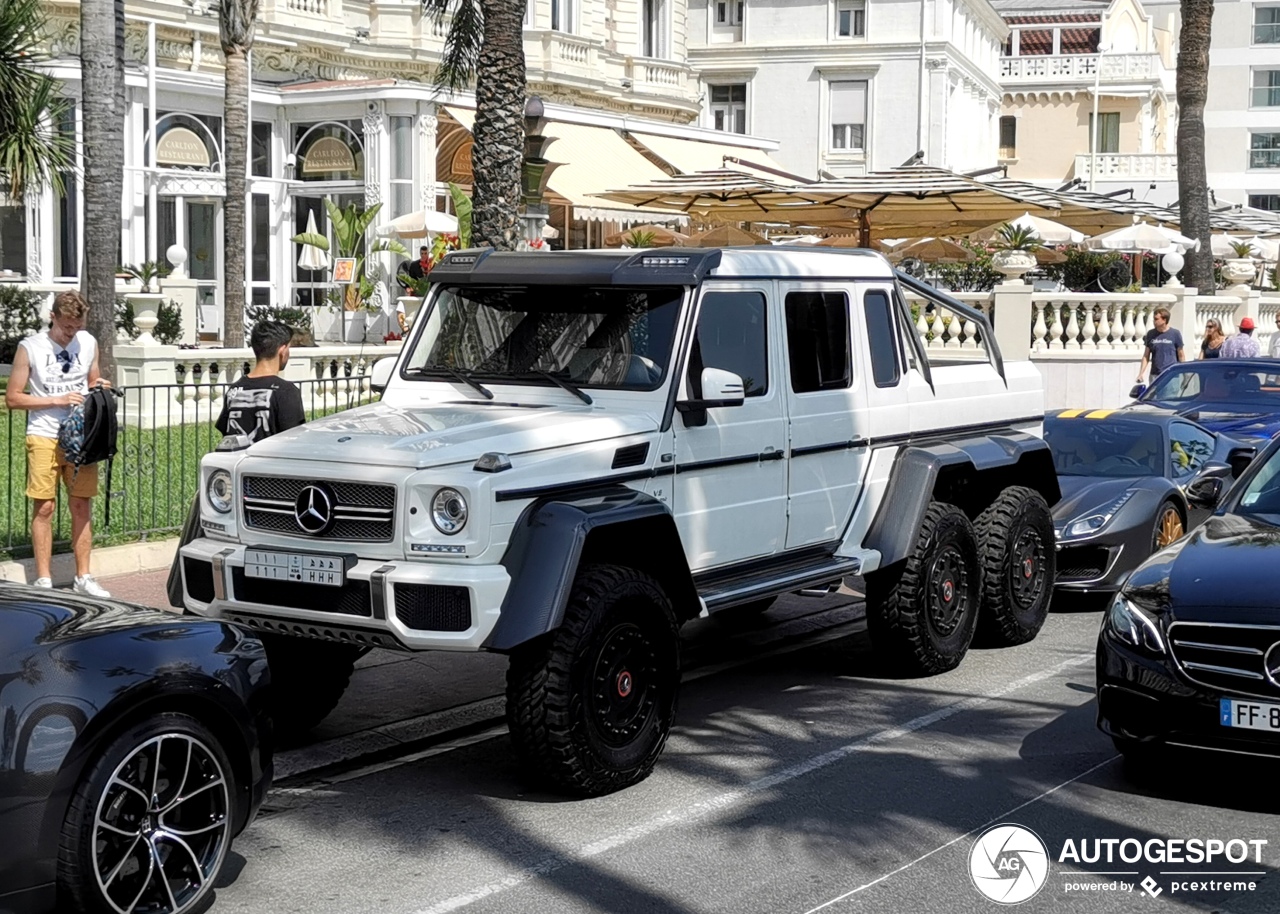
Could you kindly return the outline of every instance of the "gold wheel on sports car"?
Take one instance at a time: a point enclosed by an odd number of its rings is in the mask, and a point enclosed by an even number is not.
[[[1171,504],[1166,504],[1162,507],[1157,526],[1156,544],[1157,549],[1163,548],[1181,538],[1185,531],[1181,516],[1177,508]]]

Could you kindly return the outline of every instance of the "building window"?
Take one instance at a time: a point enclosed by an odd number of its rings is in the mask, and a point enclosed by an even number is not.
[[[9,198],[0,195],[0,270],[25,275],[27,255],[25,207],[20,201],[16,203],[6,202]]]
[[[392,116],[390,120],[391,158],[390,183],[391,187],[391,217],[395,218],[415,210],[413,188],[413,145],[414,139],[413,118],[405,116]]]
[[[1263,210],[1280,212],[1280,194],[1250,194],[1248,197],[1248,206],[1252,208]]]
[[[269,177],[273,175],[272,126],[270,122],[254,121],[252,127],[251,159],[252,163],[251,172],[252,176]]]
[[[1106,153],[1118,153],[1120,142],[1120,114],[1116,112],[1104,112],[1099,114],[1100,136],[1095,149],[1095,136],[1093,126],[1093,115],[1090,113],[1089,146],[1089,152]]]
[[[1254,70],[1252,78],[1252,89],[1251,106],[1256,107],[1280,107],[1280,70]]]
[[[254,193],[252,199],[251,282],[271,282],[270,264],[271,244],[271,211],[269,194]]]
[[[714,130],[746,134],[746,84],[710,86],[711,110]]]
[[[667,32],[667,20],[669,15],[668,0],[642,0],[641,51],[643,56],[651,58],[665,58],[669,56]]]
[[[715,0],[716,25],[735,26],[742,24],[744,5],[743,0]]]
[[[1253,133],[1251,137],[1251,145],[1249,167],[1256,169],[1271,169],[1280,168],[1280,133]]]
[[[843,38],[858,38],[865,37],[865,27],[866,5],[865,0],[837,0],[836,9],[836,36]]]
[[[867,81],[841,81],[830,83],[831,150],[844,151],[862,151],[865,147],[865,133]]]
[[[551,30],[574,32],[574,17],[573,0],[551,0]]]
[[[1273,44],[1280,43],[1280,6],[1258,6],[1254,9],[1253,44]]]
[[[1017,155],[1016,150],[1016,140],[1017,118],[1013,116],[1001,116],[999,123],[999,158],[1004,159],[1015,159]]]
[[[53,268],[56,278],[79,278],[79,244],[80,240],[78,180],[74,171],[67,171],[62,174],[63,190],[54,194],[52,235],[53,249]],[[76,135],[76,105],[69,106],[65,115],[58,123],[59,133]]]

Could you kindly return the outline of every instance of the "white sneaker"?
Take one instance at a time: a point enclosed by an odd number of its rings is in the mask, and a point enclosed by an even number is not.
[[[95,581],[92,575],[85,575],[83,576],[76,576],[74,580],[73,590],[77,593],[90,595],[101,598],[109,598],[111,594]]]
[[[50,577],[39,577],[33,581],[33,586],[46,589],[52,589],[53,585]]]

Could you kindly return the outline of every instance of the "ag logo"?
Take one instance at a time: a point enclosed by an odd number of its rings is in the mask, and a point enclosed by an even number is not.
[[[1048,854],[1045,846],[1035,833],[1019,825],[1001,824],[988,829],[974,843],[969,860],[970,875],[974,885],[986,898],[1001,904],[1014,905],[1028,900],[1039,892],[1048,878]]]

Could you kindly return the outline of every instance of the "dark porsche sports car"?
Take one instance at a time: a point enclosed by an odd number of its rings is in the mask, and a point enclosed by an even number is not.
[[[1209,477],[1230,481],[1247,467],[1257,450],[1223,434],[1215,434],[1170,411],[1127,411],[1071,409],[1047,415],[1043,431],[1054,456],[1062,497],[1053,510],[1057,547],[1057,588],[1085,593],[1113,591],[1125,575],[1156,550],[1173,542],[1210,513],[1189,503],[1183,490],[1197,479]]]
[[[1252,359],[1216,359],[1179,363],[1165,370],[1150,386],[1137,385],[1129,392],[1135,399],[1128,409],[1154,408],[1171,410],[1193,420],[1213,432],[1224,432],[1238,439],[1261,446],[1280,432],[1280,359],[1256,358]]]
[[[1097,648],[1098,722],[1128,759],[1150,762],[1166,744],[1280,757],[1280,592],[1276,587],[1276,569],[1280,567],[1280,443],[1274,442],[1225,496],[1214,514],[1188,537],[1157,553],[1131,574],[1104,617]],[[1191,499],[1209,505],[1219,498],[1222,481],[1206,479],[1190,486]]]
[[[253,819],[271,781],[271,726],[267,711],[269,675],[261,643],[251,633],[228,624],[15,584],[0,583],[0,854],[0,912],[82,910],[174,914],[204,905],[234,837]]]

